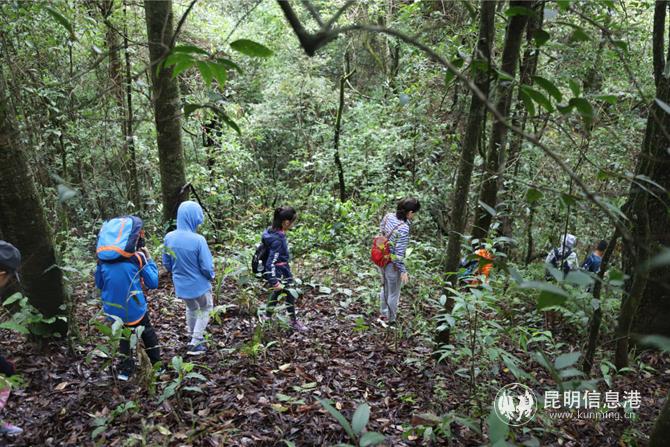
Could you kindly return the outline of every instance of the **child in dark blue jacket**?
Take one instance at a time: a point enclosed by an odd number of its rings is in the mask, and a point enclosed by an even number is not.
[[[156,289],[158,285],[158,269],[147,248],[143,246],[143,239],[138,237],[132,256],[128,259],[115,262],[99,262],[95,272],[95,285],[102,291],[101,295],[104,312],[113,320],[112,316],[120,318],[126,326],[134,330],[140,326],[144,327],[141,337],[145,350],[153,366],[160,361],[160,351],[158,339],[150,320],[145,296],[143,292],[143,286],[149,289]],[[135,364],[131,352],[129,340],[124,337],[120,341],[119,351],[122,359],[117,379],[127,381],[134,371]]]
[[[290,255],[286,232],[291,228],[297,217],[296,211],[292,207],[285,206],[277,208],[274,212],[272,226],[264,231],[261,242],[268,248],[268,255],[264,271],[264,276],[273,290],[267,308],[267,317],[271,316],[274,309],[281,296],[285,297],[293,328],[298,331],[304,331],[308,329],[297,319],[295,307],[295,297],[284,287],[293,284],[293,279],[289,263]]]

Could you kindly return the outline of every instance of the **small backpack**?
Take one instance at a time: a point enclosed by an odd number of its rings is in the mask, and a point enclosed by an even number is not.
[[[130,259],[134,257],[138,241],[143,232],[143,222],[138,216],[124,216],[111,219],[104,222],[98,236],[96,250],[96,255],[99,261],[104,262],[115,262]]]
[[[265,271],[265,266],[268,259],[269,253],[268,248],[265,243],[261,242],[256,248],[255,252],[252,258],[251,267],[251,271],[257,276],[262,276]]]
[[[390,239],[396,229],[400,227],[403,223],[402,221],[392,229],[388,235],[378,235],[373,238],[370,258],[373,263],[383,269],[391,262]]]
[[[557,247],[553,251],[554,256],[550,262],[552,266],[561,271],[566,275],[570,272],[570,267],[567,261],[568,257],[572,254],[572,250],[569,250],[566,252],[561,253]],[[547,271],[545,275],[545,279],[550,281],[554,277]]]

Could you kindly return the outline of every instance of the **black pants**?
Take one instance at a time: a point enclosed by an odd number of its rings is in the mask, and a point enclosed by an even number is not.
[[[139,326],[144,326],[141,337],[146,352],[152,364],[154,364],[160,361],[160,351],[158,339],[155,330],[151,324],[148,311],[144,316],[140,322],[131,326],[127,326],[134,332]],[[122,358],[121,369],[127,372],[132,372],[134,368],[134,357],[131,353],[130,344],[130,340],[126,338],[121,338],[120,343],[119,350]]]
[[[295,303],[295,299],[291,293],[285,289],[273,291],[270,297],[267,307],[266,313],[269,317],[272,315],[274,308],[277,304],[281,296],[283,296],[287,304],[287,309],[292,320],[296,319]]]

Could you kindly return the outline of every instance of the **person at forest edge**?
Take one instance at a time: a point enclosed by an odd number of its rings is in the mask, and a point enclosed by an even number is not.
[[[421,207],[417,198],[409,197],[398,201],[396,212],[386,214],[380,224],[380,231],[389,240],[391,256],[391,261],[382,270],[383,285],[380,293],[381,317],[382,322],[387,321],[391,324],[395,324],[399,302],[401,286],[409,281],[409,276],[404,261],[405,254],[409,241],[410,226],[412,220]]]
[[[271,316],[280,298],[284,297],[291,320],[293,329],[297,331],[304,331],[308,328],[296,317],[295,298],[291,292],[286,290],[286,286],[291,285],[293,281],[292,273],[289,265],[290,255],[286,233],[293,225],[297,217],[297,212],[291,206],[281,206],[274,211],[272,225],[263,232],[262,243],[267,247],[268,253],[263,275],[273,290],[268,303],[266,313],[267,318]]]
[[[4,300],[6,286],[13,281],[18,281],[18,275],[17,273],[21,263],[21,256],[19,250],[11,244],[4,241],[0,241],[0,297]],[[0,355],[0,372],[6,376],[14,375],[16,371],[13,363]],[[18,435],[24,431],[19,427],[7,422],[2,422],[0,425],[0,434],[13,435]],[[4,408],[10,395],[10,389],[8,386],[0,387],[0,411]]]
[[[204,220],[203,210],[198,203],[191,201],[186,201],[180,204],[177,214],[177,229],[167,234],[165,238],[163,258],[163,263],[172,276],[177,297],[183,300],[186,305],[186,321],[190,340],[186,350],[188,355],[200,355],[206,353],[204,337],[213,307],[213,302],[211,282],[215,277],[213,259],[205,238],[196,232],[198,227]]]
[[[549,264],[563,272],[564,276],[570,272],[578,269],[578,257],[574,250],[577,242],[576,238],[573,234],[566,233],[561,239],[561,246],[553,249],[549,252],[545,260],[545,264]],[[552,279],[551,275],[547,273],[547,279]]]
[[[128,259],[117,262],[98,262],[95,274],[95,286],[100,289],[104,312],[108,315],[111,321],[115,317],[120,318],[126,326],[134,330],[143,326],[141,337],[146,352],[151,362],[155,367],[160,361],[160,351],[158,338],[150,320],[148,307],[143,288],[154,289],[158,288],[158,269],[148,250],[144,245],[144,237],[139,237],[133,243],[132,255]],[[134,372],[135,364],[130,345],[130,339],[121,337],[119,350],[122,359],[117,377],[120,381],[127,381]],[[139,218],[130,215],[130,218],[142,222]]]
[[[585,270],[589,272],[597,274],[600,270],[602,259],[603,254],[607,247],[607,241],[601,240],[598,244],[595,251],[590,254],[581,265],[581,269]]]

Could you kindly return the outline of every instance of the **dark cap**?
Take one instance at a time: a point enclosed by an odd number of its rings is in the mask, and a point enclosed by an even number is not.
[[[10,273],[16,273],[19,268],[21,264],[21,255],[19,251],[16,247],[9,243],[5,241],[0,241],[0,270],[6,271]]]

